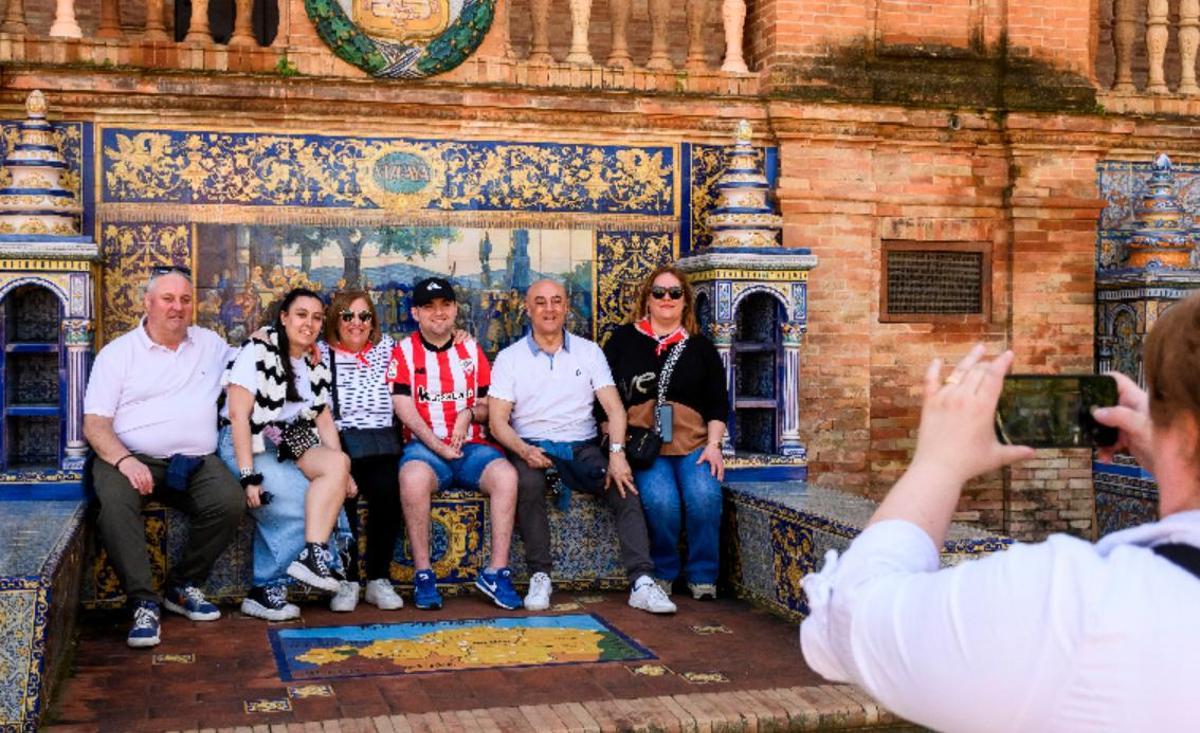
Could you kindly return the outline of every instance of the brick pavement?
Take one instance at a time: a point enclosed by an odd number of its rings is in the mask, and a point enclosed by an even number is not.
[[[152,650],[131,650],[125,644],[126,621],[119,614],[85,613],[71,675],[64,681],[51,714],[49,730],[62,733],[189,730],[345,732],[388,733],[392,731],[597,731],[606,730],[755,731],[856,727],[891,729],[903,724],[852,687],[829,685],[805,666],[799,652],[795,626],[734,599],[702,603],[676,595],[680,610],[675,616],[656,617],[627,607],[624,593],[582,595],[559,592],[555,602],[584,600],[579,611],[595,613],[655,653],[657,660],[425,673],[291,682],[281,682],[269,644],[266,624],[227,607],[221,621],[197,624],[167,613],[164,620],[162,645]],[[444,610],[383,612],[363,603],[354,614],[335,614],[316,604],[303,605],[303,619],[292,623],[312,626],[507,616],[475,595],[448,598]],[[653,677],[636,671],[658,671]]]

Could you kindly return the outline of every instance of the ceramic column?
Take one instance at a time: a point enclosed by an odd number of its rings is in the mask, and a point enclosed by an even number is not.
[[[211,31],[208,16],[208,0],[191,0],[191,14],[188,32],[184,39],[185,43],[207,44],[211,42]]]
[[[710,328],[710,336],[720,356],[726,379],[727,393],[730,397],[731,402],[727,420],[727,428],[721,442],[722,454],[731,455],[734,451],[731,437],[734,426],[735,412],[731,404],[735,394],[735,386],[733,368],[732,347],[736,332],[736,324],[731,322],[714,322]]]
[[[531,0],[530,4],[532,27],[532,39],[528,62],[540,64],[550,64],[553,60],[550,51],[548,31],[550,0]]]
[[[805,453],[801,441],[799,419],[799,385],[800,349],[804,328],[802,324],[787,323],[782,325],[783,355],[784,364],[780,405],[780,453],[784,455],[799,455]]]
[[[235,20],[233,32],[228,44],[232,48],[247,48],[257,46],[257,42],[253,32],[253,6],[254,0],[235,0]]]
[[[87,449],[82,427],[83,415],[83,399],[86,382],[86,369],[88,357],[91,350],[93,326],[90,320],[71,318],[63,321],[63,340],[66,352],[66,390],[67,394],[65,454],[62,467],[67,470],[78,470],[82,468]]]
[[[566,58],[567,63],[590,66],[594,64],[589,49],[589,39],[590,16],[592,0],[570,0],[570,12],[572,31],[572,38],[570,50]]]
[[[101,0],[99,25],[95,36],[103,39],[121,39],[123,35],[120,25],[119,0]]]
[[[63,38],[82,38],[82,33],[75,16],[74,0],[57,0],[54,21],[49,32],[50,37]]]
[[[687,8],[688,52],[685,66],[690,71],[703,71],[707,66],[705,55],[705,44],[704,31],[709,11],[709,0],[688,0]]]
[[[169,40],[168,36],[165,30],[163,7],[163,0],[147,0],[145,26],[142,40],[148,42],[165,42]]]
[[[1147,92],[1154,94],[1165,94],[1169,92],[1165,79],[1164,70],[1165,56],[1169,33],[1168,28],[1168,0],[1149,0],[1146,37],[1146,43],[1149,62]]]
[[[1181,70],[1178,93],[1191,95],[1200,94],[1200,88],[1197,84],[1196,77],[1196,70],[1197,50],[1200,45],[1200,0],[1180,0],[1179,7],[1179,30],[1178,34]]]
[[[3,22],[0,26],[0,32],[20,35],[26,33],[27,27],[25,20],[24,5],[24,0],[8,0]]]
[[[611,50],[606,62],[606,65],[626,69],[632,67],[632,60],[628,49],[627,34],[628,22],[631,9],[631,0],[609,0],[609,7],[611,27]]]
[[[743,57],[742,47],[746,9],[746,4],[744,0],[724,0],[722,8],[722,18],[726,45],[724,61],[720,70],[731,73],[749,73]]]
[[[1136,32],[1137,13],[1136,0],[1114,0],[1113,37],[1115,72],[1113,91],[1127,93],[1135,92],[1132,74],[1132,55]]]
[[[651,29],[651,49],[646,68],[654,70],[669,70],[674,69],[669,57],[668,35],[671,7],[671,0],[649,0],[649,14]]]

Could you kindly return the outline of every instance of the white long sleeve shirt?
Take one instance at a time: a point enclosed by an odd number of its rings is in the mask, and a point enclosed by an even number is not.
[[[944,731],[1159,731],[1200,730],[1200,579],[1149,550],[1154,545],[1179,542],[1200,546],[1200,511],[1191,511],[1107,536],[1095,545],[1059,534],[1040,544],[1019,544],[1001,553],[939,571],[938,551],[927,534],[912,523],[892,519],[869,527],[839,559],[831,552],[822,571],[804,580],[811,612],[800,628],[802,652],[810,667],[832,681],[857,683],[892,711],[912,721]]]

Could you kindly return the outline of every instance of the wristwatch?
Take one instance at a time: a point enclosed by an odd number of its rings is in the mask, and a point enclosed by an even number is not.
[[[254,471],[252,467],[240,467],[239,470],[239,478],[247,478],[253,475]]]
[[[615,454],[624,453],[625,447],[623,443],[617,442],[611,442],[609,446],[609,450],[610,454]]]

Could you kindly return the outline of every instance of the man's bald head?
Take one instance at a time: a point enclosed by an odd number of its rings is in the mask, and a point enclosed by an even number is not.
[[[563,329],[568,305],[566,289],[558,282],[548,279],[537,280],[530,286],[526,294],[526,308],[534,333],[550,336],[560,333]]]

